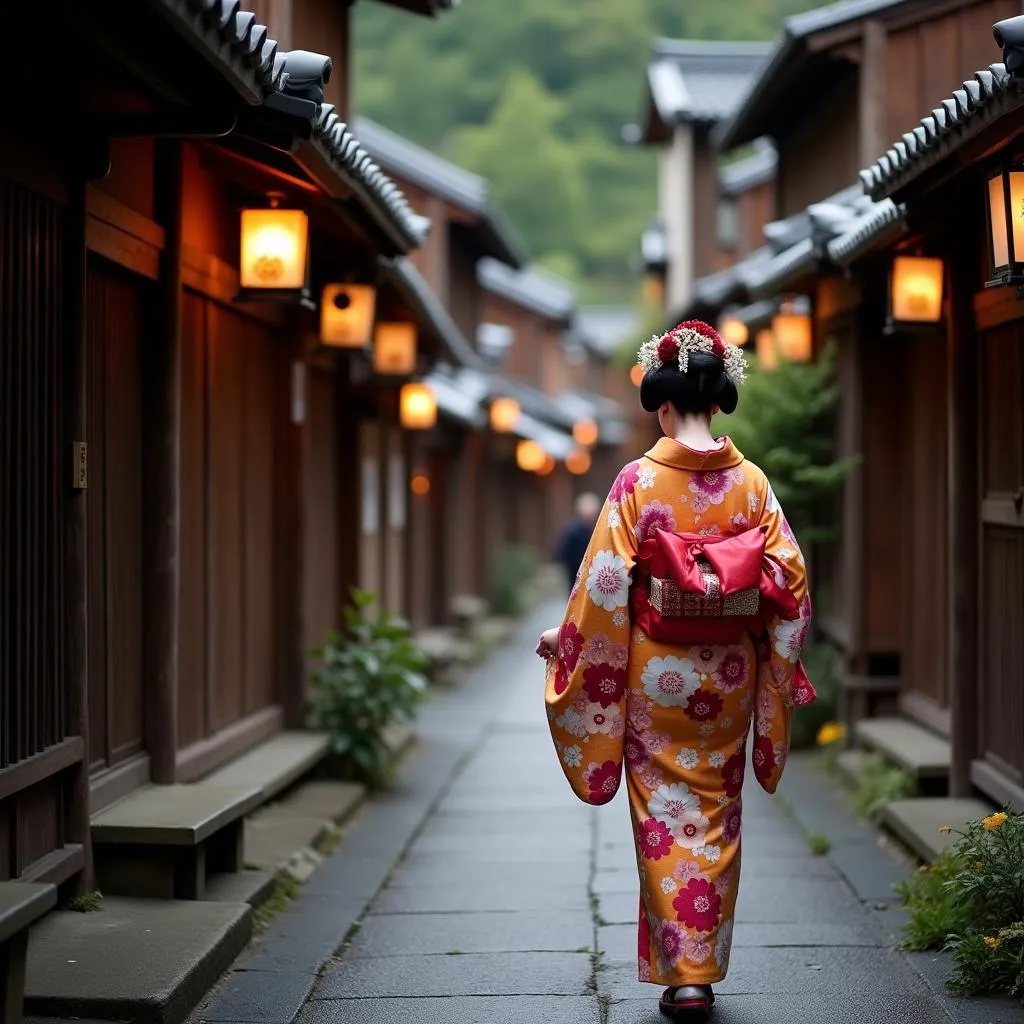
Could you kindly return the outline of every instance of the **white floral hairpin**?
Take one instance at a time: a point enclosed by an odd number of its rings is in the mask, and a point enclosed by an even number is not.
[[[690,353],[699,352],[711,353],[722,358],[726,375],[737,387],[745,381],[747,361],[740,348],[724,341],[715,329],[702,321],[686,321],[661,336],[654,336],[640,347],[637,361],[646,374],[662,365],[676,361],[681,373],[687,373]]]

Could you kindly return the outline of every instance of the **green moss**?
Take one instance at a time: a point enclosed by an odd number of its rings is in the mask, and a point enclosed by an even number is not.
[[[73,912],[80,913],[92,913],[100,910],[103,902],[103,896],[101,892],[97,891],[87,893],[71,897],[66,904],[66,909]]]

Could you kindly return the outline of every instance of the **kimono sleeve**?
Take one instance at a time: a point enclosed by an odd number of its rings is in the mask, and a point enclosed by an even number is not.
[[[790,749],[791,723],[794,704],[805,702],[805,695],[814,692],[801,684],[806,677],[800,660],[811,622],[811,607],[805,561],[799,545],[769,484],[765,480],[765,498],[759,525],[766,528],[766,554],[772,563],[778,581],[787,587],[800,607],[796,619],[772,618],[758,644],[754,745],[752,755],[755,776],[765,792],[774,793],[780,781]]]
[[[560,628],[558,652],[548,663],[545,699],[550,730],[563,771],[577,797],[595,806],[612,800],[621,781],[624,748],[626,687],[630,628],[628,600],[636,553],[635,518],[631,495],[619,502],[609,499],[604,506],[587,549]]]

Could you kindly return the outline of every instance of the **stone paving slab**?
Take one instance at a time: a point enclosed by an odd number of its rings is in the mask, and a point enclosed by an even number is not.
[[[296,1024],[425,1024],[601,1024],[596,997],[552,996],[512,996],[508,997],[466,997],[458,999],[433,998],[403,999],[361,999],[309,1003],[299,1018]]]
[[[869,978],[872,994],[909,992],[923,987],[897,955],[887,949],[859,947],[786,947],[735,947],[727,979],[715,985],[715,991],[724,997],[748,994],[780,996],[815,993],[824,998],[835,997],[842,993],[853,997]],[[601,972],[600,990],[615,999],[650,998],[656,988],[638,981],[635,961],[627,964],[611,964]],[[861,986],[850,985],[853,978],[863,979]]]
[[[579,909],[587,905],[587,894],[585,884],[570,888],[566,886],[545,884],[542,880],[535,884],[513,888],[502,884],[500,868],[495,868],[494,885],[485,889],[462,888],[449,885],[405,889],[391,888],[384,891],[374,905],[373,914],[399,914],[507,911],[549,910],[555,914],[564,909]]]
[[[948,1024],[943,1017],[937,1016],[934,1002],[924,996],[895,993],[880,995],[865,993],[855,998],[802,993],[769,1002],[760,996],[732,996],[719,1002],[715,1007],[714,1024]],[[610,1007],[607,1024],[664,1024],[666,1018],[660,1014],[655,1001],[649,996],[645,1001],[632,1000],[614,1004]]]
[[[469,863],[440,856],[434,857],[413,853],[389,882],[389,887],[396,889],[418,888],[424,885],[464,885],[471,888],[494,885],[497,873],[493,862],[477,862]],[[546,864],[542,868],[544,884],[554,886],[586,887],[589,874],[589,865],[585,857],[574,862]],[[538,880],[538,866],[534,864],[507,863],[500,866],[500,884],[516,887],[537,885]],[[636,888],[636,873],[634,868],[633,883]]]
[[[198,1015],[207,1023],[260,1021],[266,1024],[291,1024],[297,1009],[310,994],[315,981],[315,975],[302,972],[236,971],[214,997],[199,1008]]]
[[[547,951],[578,952],[592,949],[594,926],[589,910],[568,910],[553,914],[545,910],[515,912],[474,914],[465,913],[370,916],[364,923],[345,955],[346,959],[383,957],[422,954],[442,954],[458,951],[465,953],[492,953],[526,951]]]
[[[326,970],[314,990],[313,1000],[350,998],[357,995],[361,998],[496,995],[588,995],[591,989],[592,959],[587,953],[517,953],[421,956],[344,961]]]

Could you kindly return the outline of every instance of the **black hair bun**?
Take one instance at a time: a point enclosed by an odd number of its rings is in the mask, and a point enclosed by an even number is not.
[[[726,414],[734,412],[738,403],[738,394],[736,386],[726,373],[724,363],[721,357],[709,352],[690,352],[686,374],[680,371],[676,361],[663,363],[643,376],[640,389],[640,402],[646,412],[656,412],[664,402],[670,402],[683,415],[696,413],[709,414],[716,407]]]

